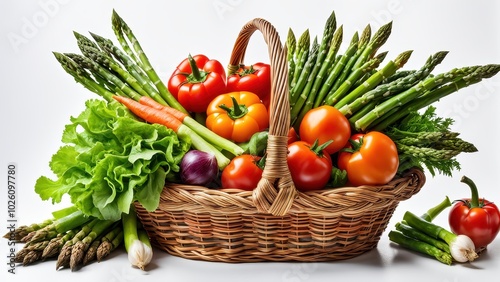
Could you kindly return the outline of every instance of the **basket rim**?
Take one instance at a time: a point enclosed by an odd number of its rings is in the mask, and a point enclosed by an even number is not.
[[[358,212],[378,206],[390,205],[407,199],[419,192],[425,183],[426,179],[424,172],[418,168],[412,168],[401,177],[395,179],[384,185],[377,185],[349,186],[326,189],[306,191],[304,192],[298,191],[289,210],[280,216],[285,216],[289,213],[305,212],[315,214],[346,213],[353,210]],[[251,214],[256,213],[267,214],[256,209],[253,199],[253,192],[234,188],[223,189],[175,183],[167,183],[162,191],[158,209],[171,211],[180,210],[202,213],[235,214]]]

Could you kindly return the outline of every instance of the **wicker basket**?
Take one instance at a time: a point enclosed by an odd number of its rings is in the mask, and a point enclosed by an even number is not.
[[[136,203],[137,214],[156,247],[183,258],[211,261],[237,262],[276,261],[328,261],[352,258],[372,249],[376,246],[392,215],[399,202],[409,198],[420,190],[425,182],[425,176],[421,170],[415,169],[385,185],[378,186],[346,187],[305,192],[298,192],[293,185],[286,163],[288,130],[290,123],[288,92],[286,52],[274,27],[264,19],[254,19],[245,25],[238,36],[230,60],[229,73],[242,65],[246,48],[252,34],[258,29],[263,35],[269,50],[272,81],[272,93],[270,109],[270,123],[266,165],[258,186],[253,192],[236,189],[210,189],[205,187],[167,183],[162,192],[158,209],[150,213]]]

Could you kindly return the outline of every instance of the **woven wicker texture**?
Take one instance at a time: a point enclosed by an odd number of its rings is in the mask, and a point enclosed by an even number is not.
[[[347,187],[304,192],[299,192],[295,189],[286,162],[287,135],[290,122],[286,56],[286,47],[282,46],[278,33],[270,23],[262,19],[254,19],[244,26],[236,40],[230,60],[229,74],[242,64],[248,43],[255,31],[261,31],[267,45],[270,59],[272,82],[270,113],[270,125],[266,164],[262,178],[253,192],[236,189],[211,189],[204,187],[168,183],[162,192],[158,209],[150,213],[136,203],[138,215],[155,246],[174,255],[190,259],[230,262],[280,261],[328,261],[352,258],[376,247],[379,240],[399,202],[407,199],[419,191],[425,182],[425,176],[421,170],[415,169],[385,185],[377,186]]]

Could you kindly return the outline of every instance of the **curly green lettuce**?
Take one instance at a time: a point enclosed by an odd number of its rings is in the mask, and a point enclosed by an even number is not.
[[[93,99],[87,101],[85,110],[77,117],[70,117],[71,124],[66,125],[62,138],[63,146],[53,155],[49,165],[57,179],[42,176],[36,181],[35,190],[43,200],[51,199],[53,204],[60,202],[64,195],[69,195],[72,203],[87,215],[108,220],[119,220],[122,213],[128,213],[132,202],[137,201],[148,211],[153,211],[158,207],[161,192],[166,181],[176,177],[181,159],[190,147],[190,142],[178,138],[175,132],[161,125],[142,122],[119,103]]]

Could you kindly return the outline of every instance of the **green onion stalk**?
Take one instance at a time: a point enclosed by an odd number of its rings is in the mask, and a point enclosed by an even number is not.
[[[474,260],[477,256],[474,250],[474,245],[468,236],[456,235],[439,226],[432,223],[432,220],[436,218],[440,213],[451,206],[452,204],[447,196],[439,204],[431,208],[419,217],[410,212],[406,212],[402,221],[396,224],[396,230],[390,231],[389,238],[392,242],[396,243],[403,247],[435,258],[439,261],[448,265],[452,264],[452,261],[465,262]]]
[[[153,253],[152,247],[148,236],[144,229],[138,229],[138,224],[137,215],[134,206],[132,205],[128,214],[122,214],[123,236],[126,252],[127,250],[129,262],[134,266],[144,270],[146,266],[150,263],[152,259]]]
[[[404,215],[403,220],[410,226],[436,239],[440,239],[444,241],[449,245],[450,253],[454,260],[458,262],[470,262],[474,260],[478,257],[477,253],[475,251],[475,247],[473,242],[468,236],[464,235],[457,235],[435,224],[415,215],[408,211]]]

